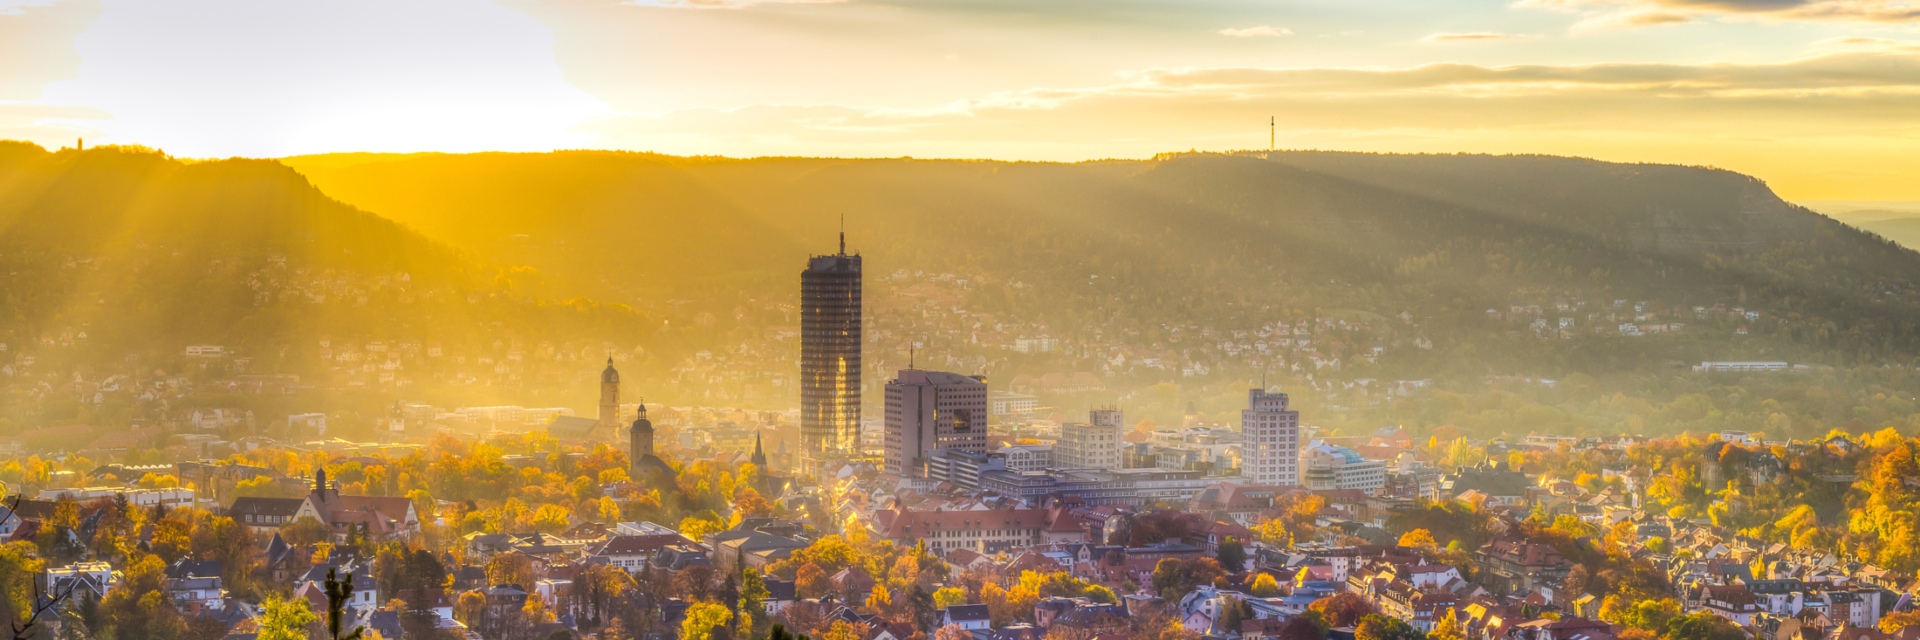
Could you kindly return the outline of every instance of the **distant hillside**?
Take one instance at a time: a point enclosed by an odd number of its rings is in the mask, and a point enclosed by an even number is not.
[[[1677,321],[1688,306],[1738,305],[1792,321],[1758,344],[1776,346],[1773,355],[1837,362],[1902,357],[1920,343],[1913,316],[1920,255],[1779,199],[1758,180],[1721,170],[1536,156],[1412,155],[1300,152],[1252,155],[1176,154],[1153,160],[1066,164],[894,159],[704,158],[585,151],[529,154],[319,156],[285,159],[329,194],[497,260],[530,264],[606,299],[645,306],[680,299],[679,309],[726,313],[740,298],[788,299],[805,254],[829,252],[843,214],[851,247],[864,252],[877,276],[899,269],[953,272],[994,288],[995,311],[1045,318],[1064,335],[1098,323],[1140,327],[1191,319],[1244,327],[1278,316],[1335,309],[1414,314],[1420,327],[1406,331],[1471,342],[1510,340],[1483,322],[1486,312],[1515,302],[1551,305],[1556,296],[1651,302]],[[1589,359],[1617,360],[1633,346],[1612,344],[1610,353],[1479,350],[1495,369],[1560,368]],[[1748,346],[1708,344],[1691,353],[1664,347],[1641,355],[1677,359],[1765,352]]]
[[[1920,250],[1920,203],[1906,202],[1809,202],[1806,206],[1848,224],[1885,237],[1911,249]]]
[[[320,340],[386,339],[440,340],[495,333],[494,323],[509,323],[524,336],[592,334],[596,323],[635,331],[640,316],[627,309],[558,309],[535,300],[514,280],[534,274],[490,265],[393,222],[329,198],[292,169],[271,160],[231,160],[185,163],[146,149],[109,147],[51,152],[27,143],[0,142],[0,297],[0,340],[10,346],[0,364],[27,354],[55,372],[70,364],[130,362],[130,355],[174,370],[184,344],[216,344],[254,358],[255,371],[325,372],[316,358]]]

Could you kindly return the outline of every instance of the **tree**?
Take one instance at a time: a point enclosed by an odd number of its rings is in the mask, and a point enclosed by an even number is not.
[[[1243,599],[1230,597],[1225,599],[1219,615],[1219,622],[1215,627],[1223,632],[1236,633],[1240,630],[1243,622],[1254,617],[1251,604]]]
[[[317,622],[317,618],[312,612],[307,602],[303,600],[289,600],[276,597],[265,602],[258,620],[259,629],[258,640],[308,640],[308,629]]]
[[[746,635],[750,637],[759,637],[767,623],[767,614],[764,599],[771,596],[759,572],[749,569],[741,571],[741,585],[739,590],[741,615],[746,623],[747,631]]]
[[[453,609],[454,616],[456,620],[470,627],[478,628],[481,622],[487,605],[485,596],[478,591],[468,591],[461,594],[457,600]]]
[[[516,550],[498,554],[489,559],[486,566],[486,571],[489,583],[496,585],[510,584],[519,586],[524,589],[531,589],[536,579],[531,559]]]
[[[1747,636],[1741,629],[1726,618],[1707,612],[1701,612],[1675,617],[1667,622],[1667,632],[1664,637],[1668,640],[1741,640]]]
[[[1155,591],[1164,594],[1178,586],[1180,582],[1183,563],[1177,558],[1166,558],[1159,561],[1151,575],[1152,583]]]
[[[303,546],[317,543],[331,539],[331,530],[327,525],[310,516],[304,516],[281,527],[281,535],[288,544],[295,546]]]
[[[905,605],[907,616],[916,629],[931,629],[937,618],[937,611],[934,605],[932,594],[916,583],[910,587],[905,595]],[[1115,603],[1118,599],[1109,599],[1107,603]]]
[[[726,524],[709,511],[702,514],[685,518],[681,521],[679,529],[681,534],[690,539],[697,541],[704,540],[706,536],[726,529]]]
[[[712,640],[715,627],[723,627],[732,621],[733,613],[724,606],[716,603],[700,602],[690,605],[686,611],[686,617],[682,624],[680,636],[681,640]]]
[[[695,565],[682,570],[673,577],[673,588],[680,594],[690,600],[706,600],[711,598],[713,590],[713,568],[709,566]]]
[[[1281,593],[1278,583],[1272,575],[1267,573],[1260,573],[1254,580],[1249,589],[1252,595],[1261,598],[1279,597]]]
[[[559,505],[548,504],[540,506],[535,513],[533,525],[536,531],[544,533],[554,533],[566,530],[570,525],[571,512]]]
[[[1343,592],[1315,601],[1309,606],[1310,610],[1321,614],[1331,627],[1350,627],[1358,624],[1363,617],[1376,613],[1375,607],[1363,597],[1353,592]]]
[[[1920,612],[1891,612],[1883,615],[1879,624],[1879,628],[1882,632],[1891,634],[1898,633],[1901,629],[1911,626],[1920,626]]]
[[[800,564],[796,577],[796,587],[798,598],[809,599],[818,598],[832,591],[832,585],[825,570],[813,563]]]
[[[1030,614],[1018,610],[1010,600],[1008,592],[998,584],[993,582],[988,582],[981,587],[980,592],[981,602],[988,607],[991,626],[998,628],[1012,623],[1015,619]]]
[[[1465,628],[1458,618],[1457,609],[1449,607],[1443,617],[1436,624],[1434,630],[1427,636],[1432,640],[1466,640]]]
[[[1364,616],[1355,631],[1355,640],[1427,640],[1427,635],[1418,631],[1404,620],[1379,614],[1369,614]]]
[[[1218,547],[1216,551],[1216,558],[1223,569],[1230,573],[1237,573],[1245,570],[1247,557],[1242,543],[1233,537],[1227,537]]]
[[[933,597],[936,607],[942,609],[954,606],[967,604],[968,599],[966,590],[954,587],[945,587],[934,592]]]
[[[1425,529],[1415,529],[1404,534],[1398,541],[1399,546],[1420,548],[1425,549],[1431,549],[1437,545],[1429,530]]]
[[[1277,640],[1325,640],[1327,636],[1324,631],[1305,615],[1290,617],[1276,634]]]
[[[184,630],[184,623],[170,601],[164,597],[165,564],[160,557],[150,554],[142,554],[130,562],[122,577],[121,584],[102,601],[99,614],[104,623],[99,625],[102,636],[110,629],[117,640],[169,640],[180,637]]]
[[[949,624],[938,629],[933,636],[933,640],[971,640],[973,636],[970,631],[959,625]]]
[[[888,619],[898,618],[897,613],[899,608],[895,606],[891,592],[884,584],[875,584],[872,590],[865,598],[865,606],[874,613]]]
[[[352,597],[353,573],[348,573],[345,580],[337,579],[337,570],[330,569],[323,586],[328,602],[327,629],[331,640],[359,640],[363,635],[365,627],[357,626],[351,631],[343,635],[341,631],[341,622],[344,615],[345,603]]]
[[[866,636],[862,628],[867,625],[856,626],[844,620],[836,620],[827,632],[823,635],[822,640],[860,640]]]

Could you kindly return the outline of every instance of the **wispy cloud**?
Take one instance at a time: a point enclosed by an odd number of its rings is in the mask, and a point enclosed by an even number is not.
[[[822,145],[889,144],[912,140],[1020,141],[1024,145],[1110,143],[1114,131],[1126,131],[1129,140],[1159,140],[1172,149],[1225,123],[1263,121],[1268,113],[1285,113],[1296,128],[1328,127],[1370,131],[1440,130],[1631,131],[1636,135],[1700,135],[1700,131],[1767,132],[1771,135],[1903,133],[1911,129],[1910,104],[1920,93],[1920,54],[1884,52],[1833,53],[1779,64],[1632,64],[1487,66],[1443,64],[1397,69],[1306,68],[1298,69],[1219,68],[1142,71],[1120,84],[1079,88],[1039,88],[993,94],[923,109],[871,108],[837,105],[754,105],[731,109],[689,109],[608,117],[582,126],[616,147],[659,148],[650,139],[702,139],[721,147],[747,138]]]
[[[1899,23],[1920,21],[1920,7],[1907,0],[1517,0],[1509,6],[1520,8],[1548,9],[1580,13],[1582,19],[1575,25],[1576,29],[1639,27],[1687,23],[1706,16],[1733,20],[1808,21],[1853,21]]]
[[[1269,26],[1259,26],[1246,28],[1228,28],[1217,31],[1218,34],[1234,37],[1271,37],[1293,35],[1294,32],[1289,29]]]
[[[1855,36],[1832,38],[1814,43],[1813,48],[1820,51],[1871,51],[1894,52],[1920,52],[1920,42],[1899,41],[1881,38]]]
[[[633,0],[627,4],[642,6],[669,8],[709,9],[740,9],[762,4],[824,4],[845,2],[847,0]]]
[[[1510,34],[1487,32],[1470,32],[1468,33],[1435,33],[1421,39],[1426,42],[1444,42],[1497,40],[1515,38]]]

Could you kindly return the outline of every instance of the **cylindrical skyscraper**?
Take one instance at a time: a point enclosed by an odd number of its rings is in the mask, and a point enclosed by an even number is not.
[[[802,441],[805,454],[819,456],[851,454],[857,451],[861,414],[862,283],[860,255],[847,255],[843,232],[838,254],[810,257],[808,268],[802,272],[800,388]]]

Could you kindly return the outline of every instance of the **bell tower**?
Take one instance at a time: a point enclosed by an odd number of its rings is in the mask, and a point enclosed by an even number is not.
[[[597,423],[594,429],[595,434],[611,439],[617,436],[620,427],[618,418],[619,396],[619,374],[613,365],[613,359],[609,356],[607,366],[602,373]]]

